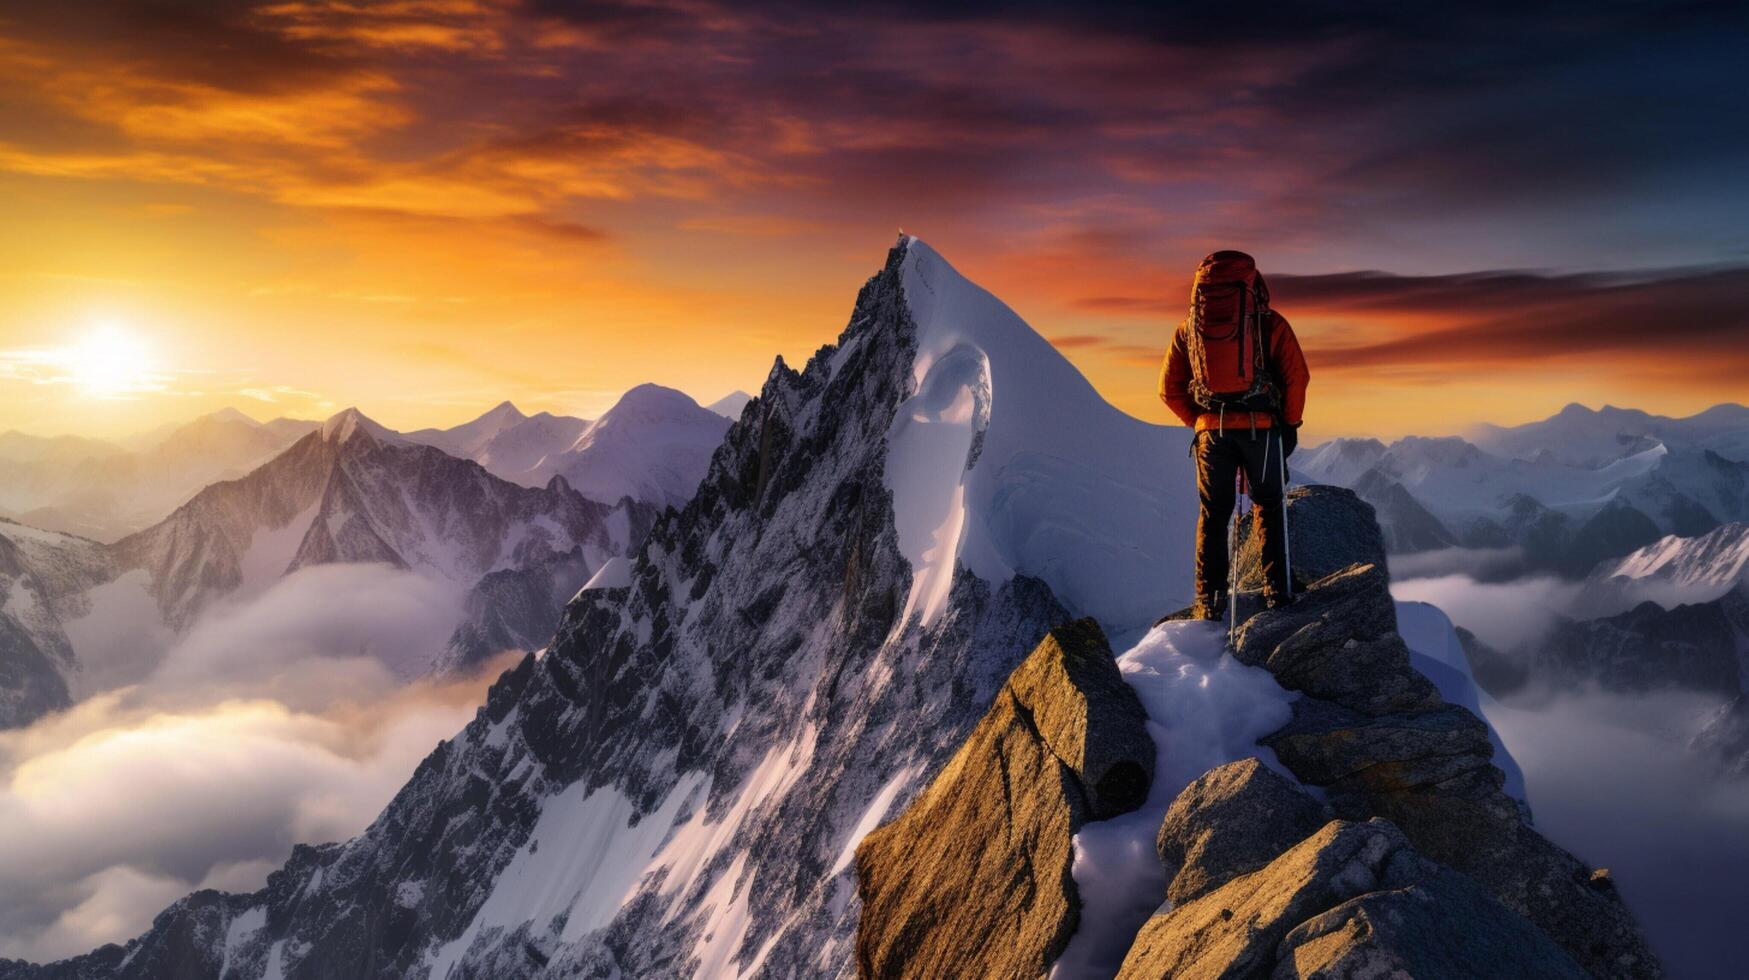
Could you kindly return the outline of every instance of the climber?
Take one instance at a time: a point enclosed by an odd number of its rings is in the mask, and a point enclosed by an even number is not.
[[[1292,600],[1286,557],[1284,493],[1286,482],[1285,459],[1295,450],[1310,372],[1289,321],[1269,307],[1269,291],[1250,254],[1222,249],[1205,257],[1195,271],[1189,317],[1177,328],[1161,369],[1159,394],[1170,410],[1194,431],[1190,452],[1196,461],[1199,502],[1195,563],[1196,617],[1217,620],[1224,616],[1228,600],[1230,558],[1224,538],[1236,500],[1235,474],[1242,468],[1253,503],[1253,530],[1261,535],[1265,607],[1274,608]]]

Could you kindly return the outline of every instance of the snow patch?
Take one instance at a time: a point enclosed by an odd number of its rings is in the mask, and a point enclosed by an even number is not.
[[[1258,740],[1288,722],[1294,695],[1280,687],[1268,670],[1241,664],[1225,651],[1225,630],[1217,623],[1189,621],[1162,624],[1117,658],[1122,675],[1139,696],[1149,718],[1147,728],[1156,748],[1156,773],[1147,799],[1142,808],[1109,820],[1085,824],[1074,839],[1073,876],[1083,903],[1080,926],[1051,972],[1055,978],[1109,978],[1115,974],[1140,927],[1163,905],[1167,881],[1156,851],[1156,837],[1168,806],[1190,782],[1216,766],[1254,756],[1290,779],[1294,778]]]
[[[232,596],[244,599],[256,596],[287,573],[302,541],[313,522],[320,503],[319,499],[278,529],[260,527],[254,528],[250,543],[239,561],[242,581]]]

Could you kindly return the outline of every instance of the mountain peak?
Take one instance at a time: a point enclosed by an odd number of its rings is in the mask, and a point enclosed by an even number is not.
[[[350,407],[326,419],[319,430],[322,441],[337,444],[345,444],[361,434],[374,441],[391,444],[399,444],[404,442],[400,435],[372,420],[355,407]]]
[[[732,419],[738,419],[746,405],[752,400],[752,396],[743,390],[736,390],[705,406],[708,410]]]
[[[603,415],[597,425],[628,417],[641,418],[686,417],[704,410],[692,397],[679,390],[652,383],[644,383],[627,390],[613,406]]]
[[[505,400],[500,403],[480,416],[480,420],[490,420],[502,422],[515,422],[524,420],[528,417],[509,400]]]
[[[259,427],[262,423],[233,406],[227,406],[202,416],[195,421],[200,422],[231,422],[244,424],[253,427]]]

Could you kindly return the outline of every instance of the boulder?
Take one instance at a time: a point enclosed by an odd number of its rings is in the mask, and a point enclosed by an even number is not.
[[[1235,637],[1234,656],[1245,664],[1267,668],[1284,687],[1370,715],[1427,710],[1443,704],[1433,684],[1412,667],[1408,648],[1397,631],[1395,609],[1384,567],[1376,564],[1360,564],[1344,567],[1312,583],[1293,605],[1257,613],[1241,625]]]
[[[1097,814],[1109,816],[1141,804],[1152,781],[1155,752],[1142,705],[1121,676],[1104,635],[1090,619],[1054,629],[1016,670],[961,748],[898,818],[865,837],[855,855],[862,910],[857,933],[857,968],[863,977],[962,976],[1038,977],[1047,971],[1078,925],[1080,904],[1071,873],[1074,833]]]
[[[1296,700],[1291,722],[1263,740],[1290,770],[1305,781],[1334,788],[1332,792],[1369,790],[1395,792],[1442,783],[1464,773],[1484,769],[1499,773],[1491,764],[1492,746],[1485,723],[1460,705],[1442,704],[1432,710],[1372,717],[1317,699]]]
[[[1330,818],[1329,809],[1292,782],[1264,766],[1258,758],[1248,758],[1212,769],[1188,785],[1170,805],[1157,836],[1158,852],[1169,881],[1167,899],[1175,905],[1191,901],[1237,877],[1262,867],[1324,826]]]
[[[1463,877],[1420,856],[1402,832],[1387,821],[1374,819],[1363,822],[1333,821],[1260,868],[1152,917],[1139,933],[1118,975],[1136,980],[1212,978],[1518,976],[1581,978],[1585,971],[1537,929]],[[1405,965],[1402,973],[1389,972],[1397,964]]]
[[[1085,619],[1058,628],[1012,673],[1007,685],[1018,703],[1029,712],[1033,724],[1049,749],[1075,772],[1085,792],[1093,819],[1104,819],[1135,809],[1144,802],[1153,776],[1154,756],[1150,750],[1138,755],[1138,748],[1153,746],[1146,729],[1147,716],[1136,694],[1117,669],[1111,649],[1095,620]]]
[[[1393,977],[1534,977],[1546,980],[1583,980],[1589,975],[1540,930],[1499,903],[1466,876],[1435,865],[1422,880],[1409,886],[1357,896],[1294,927],[1279,944],[1272,980],[1370,980]]]
[[[1292,486],[1287,493],[1289,562],[1297,591],[1321,578],[1355,564],[1372,564],[1384,567],[1386,556],[1385,540],[1373,507],[1349,489],[1326,485]],[[1241,539],[1235,568],[1240,591],[1261,591],[1263,584],[1260,548],[1255,536],[1250,533],[1250,520],[1241,521]]]
[[[1267,977],[1274,968],[1277,946],[1297,925],[1354,897],[1383,888],[1403,887],[1416,881],[1420,868],[1406,837],[1384,820],[1358,822],[1333,821],[1259,870],[1241,876],[1193,900],[1152,917],[1139,932],[1118,974],[1120,980]]]

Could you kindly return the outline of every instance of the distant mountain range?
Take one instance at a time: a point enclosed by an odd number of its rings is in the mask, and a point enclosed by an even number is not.
[[[448,646],[421,662],[391,665],[404,674],[468,668],[505,649],[536,649],[550,637],[564,603],[608,561],[638,545],[661,510],[689,499],[729,421],[670,388],[635,387],[595,423],[543,414],[528,417],[507,402],[456,428],[398,434],[350,408],[318,424],[260,424],[234,413],[220,413],[143,442],[139,450],[121,455],[83,440],[0,439],[16,459],[43,472],[51,459],[79,468],[108,461],[198,457],[201,446],[234,460],[293,436],[293,441],[246,473],[212,482],[148,527],[109,543],[15,523],[0,523],[0,725],[21,725],[86,693],[79,646],[179,636],[220,600],[250,599],[300,567],[345,562],[381,563],[449,583],[460,591],[460,622]],[[88,650],[86,659],[107,663],[145,656],[137,651]],[[122,623],[103,630],[81,629],[89,622]],[[540,465],[555,471],[530,485]],[[139,662],[131,676],[142,676],[152,665]],[[494,473],[514,469],[515,481]]]
[[[1455,546],[1485,548],[1520,547],[1528,565],[1581,577],[1602,561],[1617,558],[1670,534],[1693,537],[1730,522],[1749,521],[1749,407],[1722,404],[1690,418],[1674,419],[1610,407],[1595,411],[1573,404],[1549,419],[1512,428],[1482,427],[1473,434],[1474,442],[1458,437],[1407,437],[1387,445],[1375,439],[1341,438],[1304,451],[1293,460],[1303,477],[1353,488],[1376,507],[1394,553],[1409,553]]]
[[[0,514],[30,525],[109,542],[155,523],[211,483],[244,475],[314,429],[318,422],[283,418],[261,423],[234,409],[224,409],[182,425],[158,430],[130,440],[127,446],[69,436],[43,438],[12,431],[0,433]]]

